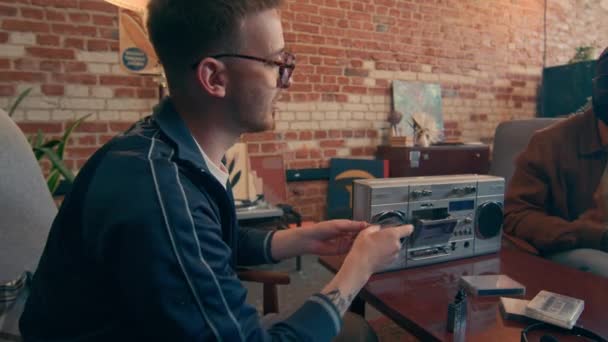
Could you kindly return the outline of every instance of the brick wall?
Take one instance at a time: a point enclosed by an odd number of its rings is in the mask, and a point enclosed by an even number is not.
[[[574,53],[574,47],[586,44],[608,45],[599,32],[606,32],[607,0],[569,0],[549,1],[545,40],[544,1],[470,0],[288,0],[282,10],[288,49],[296,53],[298,62],[293,86],[283,97],[275,131],[243,136],[253,154],[283,154],[287,168],[325,167],[332,156],[373,155],[375,146],[386,138],[386,118],[391,108],[390,85],[394,79],[438,83],[442,86],[446,137],[454,139],[491,141],[495,127],[500,121],[534,116],[546,43],[547,65],[566,63]],[[39,129],[57,135],[68,121],[87,113],[94,113],[94,119],[84,125],[75,135],[67,155],[71,167],[78,168],[92,151],[114,134],[149,112],[156,99],[156,84],[154,78],[127,75],[117,64],[117,9],[99,0],[0,0],[0,108],[24,88],[34,86],[34,91],[14,117],[27,134]],[[289,183],[289,200],[309,218],[320,219],[325,211],[326,182]]]

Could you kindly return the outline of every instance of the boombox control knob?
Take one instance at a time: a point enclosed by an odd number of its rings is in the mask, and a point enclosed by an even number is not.
[[[482,239],[488,239],[497,236],[500,232],[503,222],[503,209],[501,204],[496,202],[487,202],[482,204],[477,208],[475,229],[478,236]]]

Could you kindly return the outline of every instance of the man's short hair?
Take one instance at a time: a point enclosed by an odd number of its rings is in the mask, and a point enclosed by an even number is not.
[[[150,39],[169,79],[172,74],[179,74],[188,70],[192,64],[207,54],[215,52],[234,52],[240,45],[238,34],[239,23],[245,16],[269,9],[278,8],[283,0],[150,0],[148,7],[148,15],[147,26]]]

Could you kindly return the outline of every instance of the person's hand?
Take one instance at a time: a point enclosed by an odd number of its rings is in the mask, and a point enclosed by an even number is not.
[[[406,225],[381,229],[379,225],[374,225],[367,228],[360,233],[355,240],[350,252],[346,258],[345,263],[354,263],[360,270],[368,272],[371,274],[382,270],[395,261],[399,254],[401,247],[401,239],[410,235],[414,229],[412,225]]]
[[[302,228],[300,233],[301,243],[305,245],[305,249],[307,253],[319,255],[332,255],[343,254],[348,252],[353,243],[355,236],[368,225],[364,222],[347,220],[345,219],[337,219],[318,223],[310,227]]]
[[[585,211],[578,219],[592,221],[596,223],[604,224],[608,223],[608,202],[606,198],[605,192],[603,188],[601,181],[600,184],[595,192],[593,196],[593,203],[592,207]]]

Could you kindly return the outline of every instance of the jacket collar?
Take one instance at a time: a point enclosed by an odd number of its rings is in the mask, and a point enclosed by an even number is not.
[[[152,116],[154,121],[156,121],[161,131],[176,147],[176,157],[189,162],[199,169],[203,169],[208,172],[210,172],[197,145],[190,131],[173,104],[170,97],[165,97],[154,109]]]
[[[603,152],[604,150],[601,142],[599,133],[598,120],[595,114],[591,108],[583,113],[584,124],[581,131],[579,135],[579,153],[582,155],[591,155],[599,152]]]

